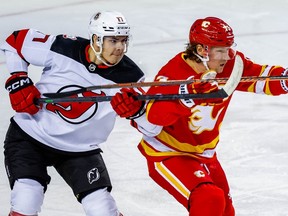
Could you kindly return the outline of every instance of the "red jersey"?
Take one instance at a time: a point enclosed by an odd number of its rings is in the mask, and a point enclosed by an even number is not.
[[[215,149],[219,141],[219,133],[224,117],[233,94],[224,99],[222,103],[214,105],[195,105],[190,108],[185,106],[177,100],[163,101],[150,101],[147,106],[147,117],[150,122],[154,124],[163,126],[162,130],[157,136],[149,137],[144,135],[138,147],[143,155],[155,161],[163,160],[163,157],[178,156],[191,156],[203,160],[212,159],[215,155]],[[185,53],[179,53],[164,66],[162,68],[156,76],[154,80],[185,80],[192,76],[196,79],[200,79],[202,74],[197,73],[185,62]],[[260,94],[274,95],[287,94],[288,88],[285,81],[260,81],[254,80],[247,82],[240,82],[235,90],[241,91],[252,92]],[[275,76],[286,75],[287,71],[283,67],[255,64],[238,51],[237,53],[243,60],[244,67],[242,76]],[[151,87],[146,94],[178,94],[179,86],[159,86]],[[216,78],[226,78],[230,76],[234,65],[235,59],[231,59],[226,64],[222,73],[218,73]]]

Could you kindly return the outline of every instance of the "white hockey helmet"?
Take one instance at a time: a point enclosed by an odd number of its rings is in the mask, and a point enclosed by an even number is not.
[[[103,37],[108,36],[127,36],[129,40],[130,32],[130,27],[122,13],[115,11],[99,11],[92,16],[90,20],[88,29],[89,31],[89,37],[91,41],[93,35],[96,34],[98,38],[99,45],[102,45],[103,41]]]
[[[125,45],[125,48],[124,53],[126,53],[127,52],[130,34],[130,27],[122,13],[115,11],[99,11],[92,16],[90,20],[88,28],[91,47],[97,58],[107,66],[113,66],[119,63],[118,61],[116,64],[112,65],[105,60],[102,56],[103,44],[103,38],[106,36],[127,36],[127,41]],[[94,34],[98,36],[97,37],[96,43],[100,50],[96,51],[93,46],[93,39],[92,39]]]

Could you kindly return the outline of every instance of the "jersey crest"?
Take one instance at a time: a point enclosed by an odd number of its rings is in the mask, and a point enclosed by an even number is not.
[[[60,117],[65,121],[72,124],[80,124],[88,120],[94,116],[97,111],[98,107],[98,103],[96,102],[65,102],[63,103],[50,103],[46,105],[46,109],[56,114]],[[89,91],[81,94],[78,94],[70,97],[90,97],[105,96],[105,93],[101,91],[99,94],[94,92]],[[69,86],[68,87],[60,88],[62,89],[57,92],[62,92],[69,91],[72,87],[74,91],[75,87],[78,88],[82,88],[78,86]]]

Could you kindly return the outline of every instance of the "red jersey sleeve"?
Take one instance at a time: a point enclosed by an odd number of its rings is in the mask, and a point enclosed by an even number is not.
[[[252,80],[248,82],[241,82],[236,89],[236,90],[256,93],[259,94],[276,95],[285,94],[288,92],[288,88],[287,81],[283,80],[279,81],[280,80]],[[288,70],[283,68],[282,66],[266,65],[257,64],[255,63],[251,60],[245,57],[241,52],[237,54],[241,55],[244,63],[244,69],[243,76],[287,76],[287,74]]]

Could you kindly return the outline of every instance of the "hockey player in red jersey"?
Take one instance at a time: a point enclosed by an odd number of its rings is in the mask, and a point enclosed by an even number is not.
[[[190,216],[234,216],[235,214],[226,177],[217,158],[215,150],[219,142],[219,131],[232,96],[221,99],[217,98],[207,99],[155,100],[151,100],[146,107],[147,117],[150,122],[163,127],[160,133],[156,136],[150,136],[144,135],[138,147],[141,152],[146,158],[150,177],[164,189],[168,191],[172,196],[188,210]],[[238,65],[235,59],[240,60],[242,66],[236,72],[242,76],[286,76],[288,71],[281,66],[259,65],[246,58],[241,52],[236,52],[232,49],[234,45],[234,35],[231,27],[221,19],[214,17],[209,17],[202,19],[198,19],[192,24],[189,35],[189,43],[185,51],[178,54],[162,67],[154,81],[184,80],[189,79],[228,78]],[[211,93],[221,88],[222,84],[213,82],[193,82],[189,84],[185,84],[178,86],[152,86],[146,94],[178,94]],[[235,90],[260,94],[275,95],[286,94],[288,90],[288,81],[262,81],[252,80],[248,82],[236,83]],[[132,123],[141,133],[143,129]]]
[[[110,103],[55,103],[35,105],[34,101],[43,93],[52,92],[62,92],[80,89],[91,85],[136,82],[143,81],[144,75],[140,68],[125,54],[127,50],[130,36],[130,27],[122,14],[115,11],[102,11],[93,15],[89,24],[89,39],[64,35],[47,35],[33,29],[25,29],[13,32],[0,47],[5,54],[7,66],[11,76],[6,83],[6,88],[9,92],[12,107],[16,112],[11,121],[4,143],[5,165],[11,188],[11,209],[10,216],[36,216],[40,211],[44,198],[44,194],[50,181],[50,177],[47,171],[47,166],[53,166],[71,188],[75,196],[82,205],[87,216],[117,216],[121,215],[110,192],[112,187],[107,169],[101,155],[99,144],[105,142],[114,126],[116,114]],[[121,101],[121,107],[126,107],[121,116],[131,119],[138,117],[135,121],[144,125],[146,129],[151,125],[154,131],[154,126],[147,121],[144,114],[144,102],[137,101],[132,99],[137,92],[131,89],[121,92],[125,100]],[[28,75],[28,68],[29,64],[44,67],[40,80],[34,84]],[[115,95],[118,89],[101,89],[85,92],[81,95],[73,95],[73,97],[82,96]]]

